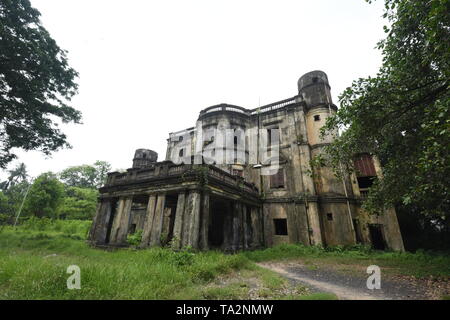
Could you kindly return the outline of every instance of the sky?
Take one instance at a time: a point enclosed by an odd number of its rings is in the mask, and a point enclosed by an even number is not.
[[[309,71],[321,70],[327,73],[332,90],[333,102],[338,104],[338,95],[356,79],[376,74],[381,64],[381,56],[375,46],[384,36],[382,26],[387,22],[382,19],[383,1],[368,4],[363,0],[278,0],[274,1],[256,0],[221,1],[211,0],[127,0],[31,0],[32,5],[42,13],[41,21],[61,48],[68,50],[69,64],[79,72],[79,93],[70,104],[83,113],[83,125],[66,124],[62,128],[73,148],[60,150],[47,157],[39,152],[17,152],[19,159],[9,167],[24,161],[32,177],[48,171],[58,172],[70,166],[93,163],[97,160],[109,161],[114,169],[131,168],[134,151],[139,148],[149,148],[159,153],[159,160],[164,160],[169,133],[194,126],[200,110],[219,103],[229,103],[250,109],[297,95],[297,79]]]

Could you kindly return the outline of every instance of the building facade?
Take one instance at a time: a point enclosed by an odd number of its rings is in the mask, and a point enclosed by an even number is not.
[[[333,138],[336,133],[323,137],[319,133],[326,119],[338,109],[332,102],[327,75],[319,70],[302,75],[298,82],[298,94],[293,97],[255,109],[249,109],[226,104],[217,105],[202,110],[194,127],[171,133],[168,141],[165,161],[158,162],[156,153],[147,149],[136,150],[132,168],[123,173],[110,172],[105,186],[101,188],[98,207],[89,236],[91,243],[98,246],[125,246],[127,235],[141,229],[143,233],[141,247],[169,245],[176,249],[188,246],[205,250],[213,248],[230,251],[272,246],[283,243],[301,243],[307,245],[349,245],[358,243],[371,244],[378,249],[404,250],[402,239],[395,211],[391,209],[376,215],[369,215],[361,209],[361,204],[374,178],[381,177],[380,165],[377,159],[363,153],[355,158],[356,173],[341,179],[336,177],[329,167],[311,168],[310,162]]]

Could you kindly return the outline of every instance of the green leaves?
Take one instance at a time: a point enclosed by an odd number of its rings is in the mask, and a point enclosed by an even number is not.
[[[325,148],[327,163],[338,172],[341,163],[346,167],[351,169],[353,156],[358,153],[368,152],[377,156],[382,164],[384,177],[372,187],[364,207],[372,212],[378,212],[387,207],[400,203],[417,206],[425,214],[440,216],[450,214],[450,94],[449,90],[450,80],[450,1],[435,0],[425,1],[385,0],[385,16],[391,24],[385,28],[387,37],[377,45],[383,54],[383,63],[376,77],[357,80],[340,95],[341,107],[334,117],[329,118],[321,133],[326,134],[338,128],[343,132],[331,145]]]
[[[5,168],[8,163],[17,156],[12,152],[12,148],[21,148],[25,150],[39,150],[47,154],[64,147],[70,147],[66,140],[66,136],[58,129],[58,122],[68,122],[81,123],[81,113],[67,104],[77,92],[77,85],[74,80],[79,74],[68,65],[66,51],[62,50],[50,36],[39,20],[40,14],[36,9],[32,8],[29,0],[1,0],[0,5],[0,135],[1,139],[0,152],[0,168]]]
[[[88,188],[70,187],[66,187],[64,199],[62,205],[60,209],[60,217],[67,219],[92,219],[95,213],[97,203],[98,191],[94,189]]]
[[[49,172],[40,175],[34,182],[31,187],[27,198],[25,204],[26,211],[35,216],[40,218],[44,216],[54,218],[58,217],[60,207],[62,203],[64,195],[64,185],[57,179],[55,175]]]
[[[105,182],[107,177],[107,173],[112,169],[109,163],[104,161],[97,161],[92,165],[84,165],[71,167],[64,170],[60,173],[60,178],[63,182],[69,186],[75,187],[86,188],[93,188],[95,189],[101,187]]]

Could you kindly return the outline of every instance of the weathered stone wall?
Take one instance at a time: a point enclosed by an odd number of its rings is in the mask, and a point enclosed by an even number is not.
[[[143,228],[142,247],[166,245],[168,235],[173,235],[171,245],[176,249],[188,246],[198,249],[209,249],[209,239],[210,225],[215,213],[211,208],[214,199],[221,198],[226,204],[223,226],[223,240],[222,249],[232,251],[265,245],[270,246],[282,243],[302,243],[308,245],[342,245],[355,243],[357,234],[363,243],[370,243],[371,239],[367,226],[374,223],[382,225],[385,241],[390,249],[404,250],[395,210],[391,209],[377,217],[368,216],[361,208],[361,195],[354,175],[339,180],[329,168],[311,168],[310,161],[323,151],[324,146],[332,141],[333,136],[321,137],[320,130],[328,118],[337,108],[332,103],[327,75],[319,70],[304,75],[298,82],[298,96],[256,111],[224,104],[208,108],[202,111],[196,125],[185,132],[173,133],[168,141],[166,159],[180,163],[195,156],[194,152],[208,146],[210,138],[202,135],[209,129],[233,129],[256,133],[245,137],[244,163],[216,164],[219,168],[231,174],[242,172],[243,179],[257,186],[261,199],[250,201],[244,197],[242,191],[229,191],[230,186],[218,185],[208,187],[188,185],[184,182],[170,182],[169,171],[176,172],[177,168],[170,169],[166,162],[154,165],[154,172],[142,173],[131,169],[125,178],[111,173],[107,183],[113,186],[117,183],[116,179],[133,178],[143,174],[153,177],[161,176],[162,181],[148,188],[141,188],[131,193],[124,191],[108,195],[119,198],[117,209],[111,207],[111,201],[103,199],[99,204],[89,238],[95,243],[107,242],[109,221],[113,218],[109,239],[109,244],[120,245],[124,244],[131,223]],[[270,175],[260,175],[266,168],[261,153],[256,160],[249,147],[263,143],[262,137],[257,133],[259,129],[280,129],[280,166],[284,179],[284,185],[271,186]],[[140,192],[149,195],[146,211],[144,218],[131,211],[133,195]],[[274,219],[287,219],[287,235],[275,235]],[[151,150],[141,149],[136,153],[134,167],[143,166]],[[166,203],[166,196],[176,197],[176,205]],[[234,183],[235,179],[225,175],[221,179]],[[381,178],[381,168],[376,162],[377,173]],[[255,160],[263,168],[254,168]],[[223,149],[223,162],[227,160]],[[204,160],[209,161],[206,153]]]

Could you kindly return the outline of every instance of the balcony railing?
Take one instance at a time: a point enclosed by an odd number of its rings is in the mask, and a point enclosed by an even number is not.
[[[369,189],[360,189],[360,197],[364,199],[366,199],[368,197],[369,193]]]
[[[279,109],[288,105],[296,103],[297,96],[290,98],[273,103],[263,106],[262,107],[250,110],[251,115],[255,115],[259,113],[264,113]]]
[[[126,173],[113,172],[108,174],[108,178],[105,187],[109,187],[119,185],[123,185],[141,182],[145,181],[158,180],[171,177],[181,176],[191,174],[195,175],[196,168],[206,168],[206,172],[207,176],[214,178],[220,183],[239,188],[250,193],[258,193],[258,189],[254,184],[246,182],[242,177],[230,174],[212,165],[196,165],[182,164],[178,165],[167,161],[165,162],[155,163],[152,167],[137,169],[128,169]]]
[[[200,116],[211,113],[216,112],[234,112],[244,114],[251,116],[272,111],[282,108],[288,105],[296,103],[298,96],[294,96],[294,97],[275,102],[258,108],[252,109],[248,109],[241,107],[232,105],[224,104],[212,106],[205,109],[200,112]]]

